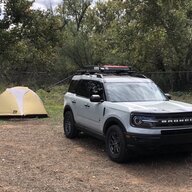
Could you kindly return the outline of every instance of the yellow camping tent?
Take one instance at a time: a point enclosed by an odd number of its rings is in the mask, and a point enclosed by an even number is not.
[[[47,113],[41,100],[37,94],[28,88],[26,87],[12,87],[14,88],[9,88],[0,95],[0,116],[47,116]]]

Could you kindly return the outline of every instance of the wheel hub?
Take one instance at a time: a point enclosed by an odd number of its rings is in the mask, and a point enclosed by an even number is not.
[[[65,129],[68,134],[71,130],[71,122],[67,119],[65,122]]]
[[[113,132],[110,136],[109,147],[111,152],[116,155],[119,154],[120,150],[120,141],[119,137],[116,132]]]

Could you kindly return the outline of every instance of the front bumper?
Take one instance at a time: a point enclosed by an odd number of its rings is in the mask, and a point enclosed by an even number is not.
[[[148,134],[129,133],[126,134],[127,145],[128,147],[143,148],[147,148],[154,149],[165,146],[176,146],[174,145],[183,146],[188,145],[192,147],[192,129],[175,129],[173,130],[161,130],[159,134],[152,135]]]

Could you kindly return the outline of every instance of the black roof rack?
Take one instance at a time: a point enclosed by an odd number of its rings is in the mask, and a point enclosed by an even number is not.
[[[125,75],[137,77],[144,78],[145,78],[147,77],[141,74],[139,74],[131,69],[130,67],[124,66],[119,66],[121,67],[116,66],[114,67],[110,65],[110,67],[109,67],[105,65],[104,67],[90,67],[93,69],[86,69],[78,70],[76,74],[79,75],[94,75],[94,74],[101,78],[103,74],[104,75],[123,75],[121,76]]]

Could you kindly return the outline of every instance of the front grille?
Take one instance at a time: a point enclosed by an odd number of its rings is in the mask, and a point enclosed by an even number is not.
[[[171,126],[169,127],[180,126],[192,126],[192,112],[186,112],[188,113],[184,112],[186,113],[173,113],[161,114],[157,114],[155,118],[157,122],[156,123],[156,127],[167,127]]]

